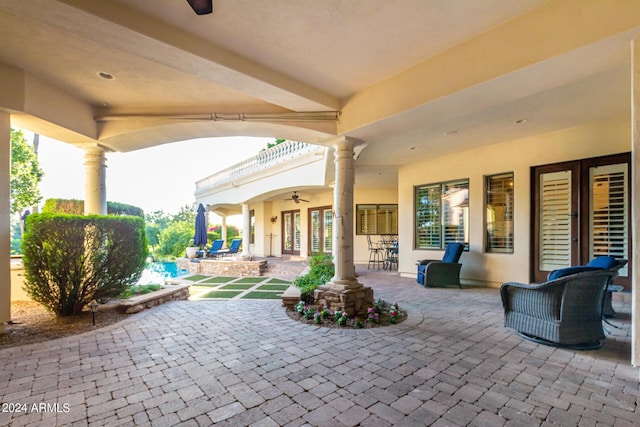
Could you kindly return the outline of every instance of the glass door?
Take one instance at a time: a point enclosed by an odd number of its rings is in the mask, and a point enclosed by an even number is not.
[[[300,253],[301,236],[300,229],[300,210],[293,211],[283,211],[281,214],[283,231],[282,229],[282,253],[288,255],[299,255]]]
[[[326,207],[314,208],[309,209],[309,225],[310,229],[309,236],[309,247],[312,255],[325,254],[332,254],[332,237],[333,216],[331,206]]]
[[[630,157],[628,153],[616,155],[594,158],[535,167],[532,173],[533,235],[532,280],[536,282],[544,282],[548,273],[552,270],[570,266],[584,265],[597,256],[610,255],[622,259],[630,260],[630,221],[629,217],[630,195],[629,183],[630,169]],[[625,268],[620,270],[616,282],[626,287],[630,285],[629,276],[631,265],[627,264]]]

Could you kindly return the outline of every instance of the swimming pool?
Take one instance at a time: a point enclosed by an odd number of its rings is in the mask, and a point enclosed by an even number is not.
[[[178,270],[177,266],[175,262],[148,262],[138,283],[139,285],[154,284],[162,284],[167,279],[178,277],[187,273],[185,270]]]

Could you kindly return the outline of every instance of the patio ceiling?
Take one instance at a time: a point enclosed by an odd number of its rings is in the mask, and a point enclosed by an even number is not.
[[[371,0],[365,1],[213,0],[214,14],[196,17],[186,0],[117,0],[103,1],[65,0],[2,0],[0,7],[0,110],[12,112],[14,124],[75,145],[98,144],[115,151],[128,151],[192,138],[236,135],[281,137],[316,143],[339,133],[367,142],[357,162],[362,166],[391,166],[404,164],[420,156],[433,156],[610,118],[630,117],[629,41],[639,36],[640,8],[637,2],[618,0],[607,2],[513,0]],[[281,117],[321,111],[341,111],[340,121],[288,121]],[[271,119],[251,120],[252,115],[272,114]],[[98,76],[101,72],[113,75],[111,81]],[[215,113],[221,120],[210,120]]]

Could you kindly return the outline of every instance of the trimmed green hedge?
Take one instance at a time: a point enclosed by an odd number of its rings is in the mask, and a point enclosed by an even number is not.
[[[140,217],[128,216],[90,216],[45,213],[30,215],[27,220],[27,231],[23,240],[23,261],[25,269],[25,289],[32,299],[40,303],[58,316],[79,314],[87,304],[94,300],[100,301],[120,295],[127,287],[134,284],[138,281],[145,266],[147,251],[144,220]]]
[[[84,200],[68,199],[47,199],[41,211],[44,213],[72,214],[79,215],[84,215]],[[110,215],[127,215],[138,216],[144,218],[144,211],[138,207],[126,204],[115,202],[107,202],[107,213]]]

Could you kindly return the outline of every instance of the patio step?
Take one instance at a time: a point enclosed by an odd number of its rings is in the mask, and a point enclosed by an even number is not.
[[[297,277],[304,273],[308,266],[307,260],[284,258],[267,258],[267,267],[264,275],[267,276],[292,281]]]

